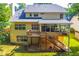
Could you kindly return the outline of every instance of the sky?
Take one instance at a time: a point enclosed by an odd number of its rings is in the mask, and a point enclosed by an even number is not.
[[[30,4],[37,3],[50,3],[57,4],[61,6],[66,7],[68,6],[68,2],[65,3],[65,0],[59,1],[61,0],[36,0],[38,1],[34,0],[30,0],[30,2],[26,2],[26,4]],[[63,2],[64,2],[64,3],[63,4]]]
[[[0,2],[3,3],[7,3],[5,2],[10,3],[26,3],[28,6],[28,4],[39,3],[50,3],[57,4],[66,8],[68,7],[68,3],[79,3],[79,0],[1,0]]]

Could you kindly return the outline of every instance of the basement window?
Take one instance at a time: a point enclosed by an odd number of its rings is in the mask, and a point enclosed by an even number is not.
[[[15,24],[15,29],[18,30],[25,30],[26,29],[26,25],[24,24]]]
[[[17,41],[20,42],[26,42],[28,39],[28,37],[26,36],[17,36]]]

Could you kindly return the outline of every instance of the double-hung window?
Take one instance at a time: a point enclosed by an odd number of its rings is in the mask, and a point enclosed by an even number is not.
[[[26,29],[26,25],[24,24],[15,24],[15,29],[18,30],[25,30]]]
[[[39,25],[37,24],[32,24],[32,30],[39,30]]]

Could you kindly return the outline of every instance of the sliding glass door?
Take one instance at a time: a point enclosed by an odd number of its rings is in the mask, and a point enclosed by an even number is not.
[[[41,28],[42,32],[50,32],[50,25],[45,24],[44,25],[43,24]]]
[[[55,24],[43,24],[41,28],[42,32],[59,32],[59,25]]]

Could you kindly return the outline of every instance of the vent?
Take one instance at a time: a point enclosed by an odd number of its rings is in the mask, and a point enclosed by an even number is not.
[[[34,5],[51,5],[53,3],[34,3]]]

